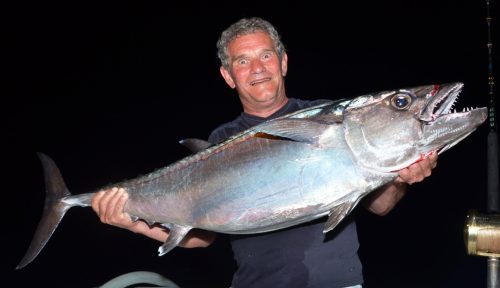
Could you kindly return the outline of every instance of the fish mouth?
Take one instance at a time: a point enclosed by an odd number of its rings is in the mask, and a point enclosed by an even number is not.
[[[271,77],[264,77],[266,78],[262,78],[251,81],[250,84],[252,86],[254,86],[261,83],[267,82],[271,80]]]
[[[472,133],[476,128],[486,120],[487,116],[487,108],[465,108],[460,112],[453,108],[463,87],[463,83],[458,82],[449,84],[439,85],[435,85],[431,91],[426,96],[429,100],[426,106],[423,110],[419,118],[423,123],[423,132],[426,145],[424,146],[430,147],[439,154],[449,149]]]
[[[454,83],[452,84],[438,85],[434,85],[433,91],[432,89],[427,96],[430,100],[425,108],[420,115],[419,119],[426,122],[430,122],[435,121],[439,117],[451,113],[456,113],[456,111],[452,111],[453,108],[463,87],[463,83]]]

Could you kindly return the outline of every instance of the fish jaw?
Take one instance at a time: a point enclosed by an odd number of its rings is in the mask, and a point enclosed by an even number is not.
[[[434,85],[434,87],[426,97],[428,99],[427,104],[420,115],[419,119],[424,122],[431,122],[435,120],[439,116],[447,114],[451,112],[454,106],[463,87],[463,83],[457,82],[459,83],[454,83],[442,85]]]
[[[431,99],[426,107],[421,114],[420,119],[423,123],[422,128],[422,138],[418,145],[426,149],[423,152],[431,150],[438,151],[439,154],[451,148],[469,135],[487,119],[487,107],[475,108],[464,108],[462,112],[458,112],[453,110],[455,104],[463,86],[462,82],[455,84],[450,84],[439,91],[437,95]]]

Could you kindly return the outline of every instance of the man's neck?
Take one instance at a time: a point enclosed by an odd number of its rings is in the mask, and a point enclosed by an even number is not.
[[[288,101],[288,97],[285,97],[267,107],[260,107],[253,109],[248,107],[244,107],[244,112],[248,114],[264,118],[266,118],[270,116],[280,109],[285,106]]]

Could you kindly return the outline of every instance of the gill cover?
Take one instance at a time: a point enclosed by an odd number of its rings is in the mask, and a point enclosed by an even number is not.
[[[428,98],[432,97],[433,85],[407,89],[388,91],[359,97],[346,108],[344,114],[344,127],[345,139],[360,165],[369,169],[381,172],[391,172],[399,170],[411,164],[421,155],[417,143],[422,137],[422,127],[423,123],[418,117],[426,106]]]

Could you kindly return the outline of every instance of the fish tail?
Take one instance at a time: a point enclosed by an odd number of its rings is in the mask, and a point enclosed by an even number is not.
[[[61,200],[65,197],[71,196],[71,194],[67,188],[60,172],[54,161],[49,157],[42,153],[37,153],[39,157],[43,167],[46,190],[46,198],[42,217],[38,225],[29,247],[26,253],[15,269],[21,269],[33,261],[43,248],[50,238],[68,209],[72,207],[73,205]]]

